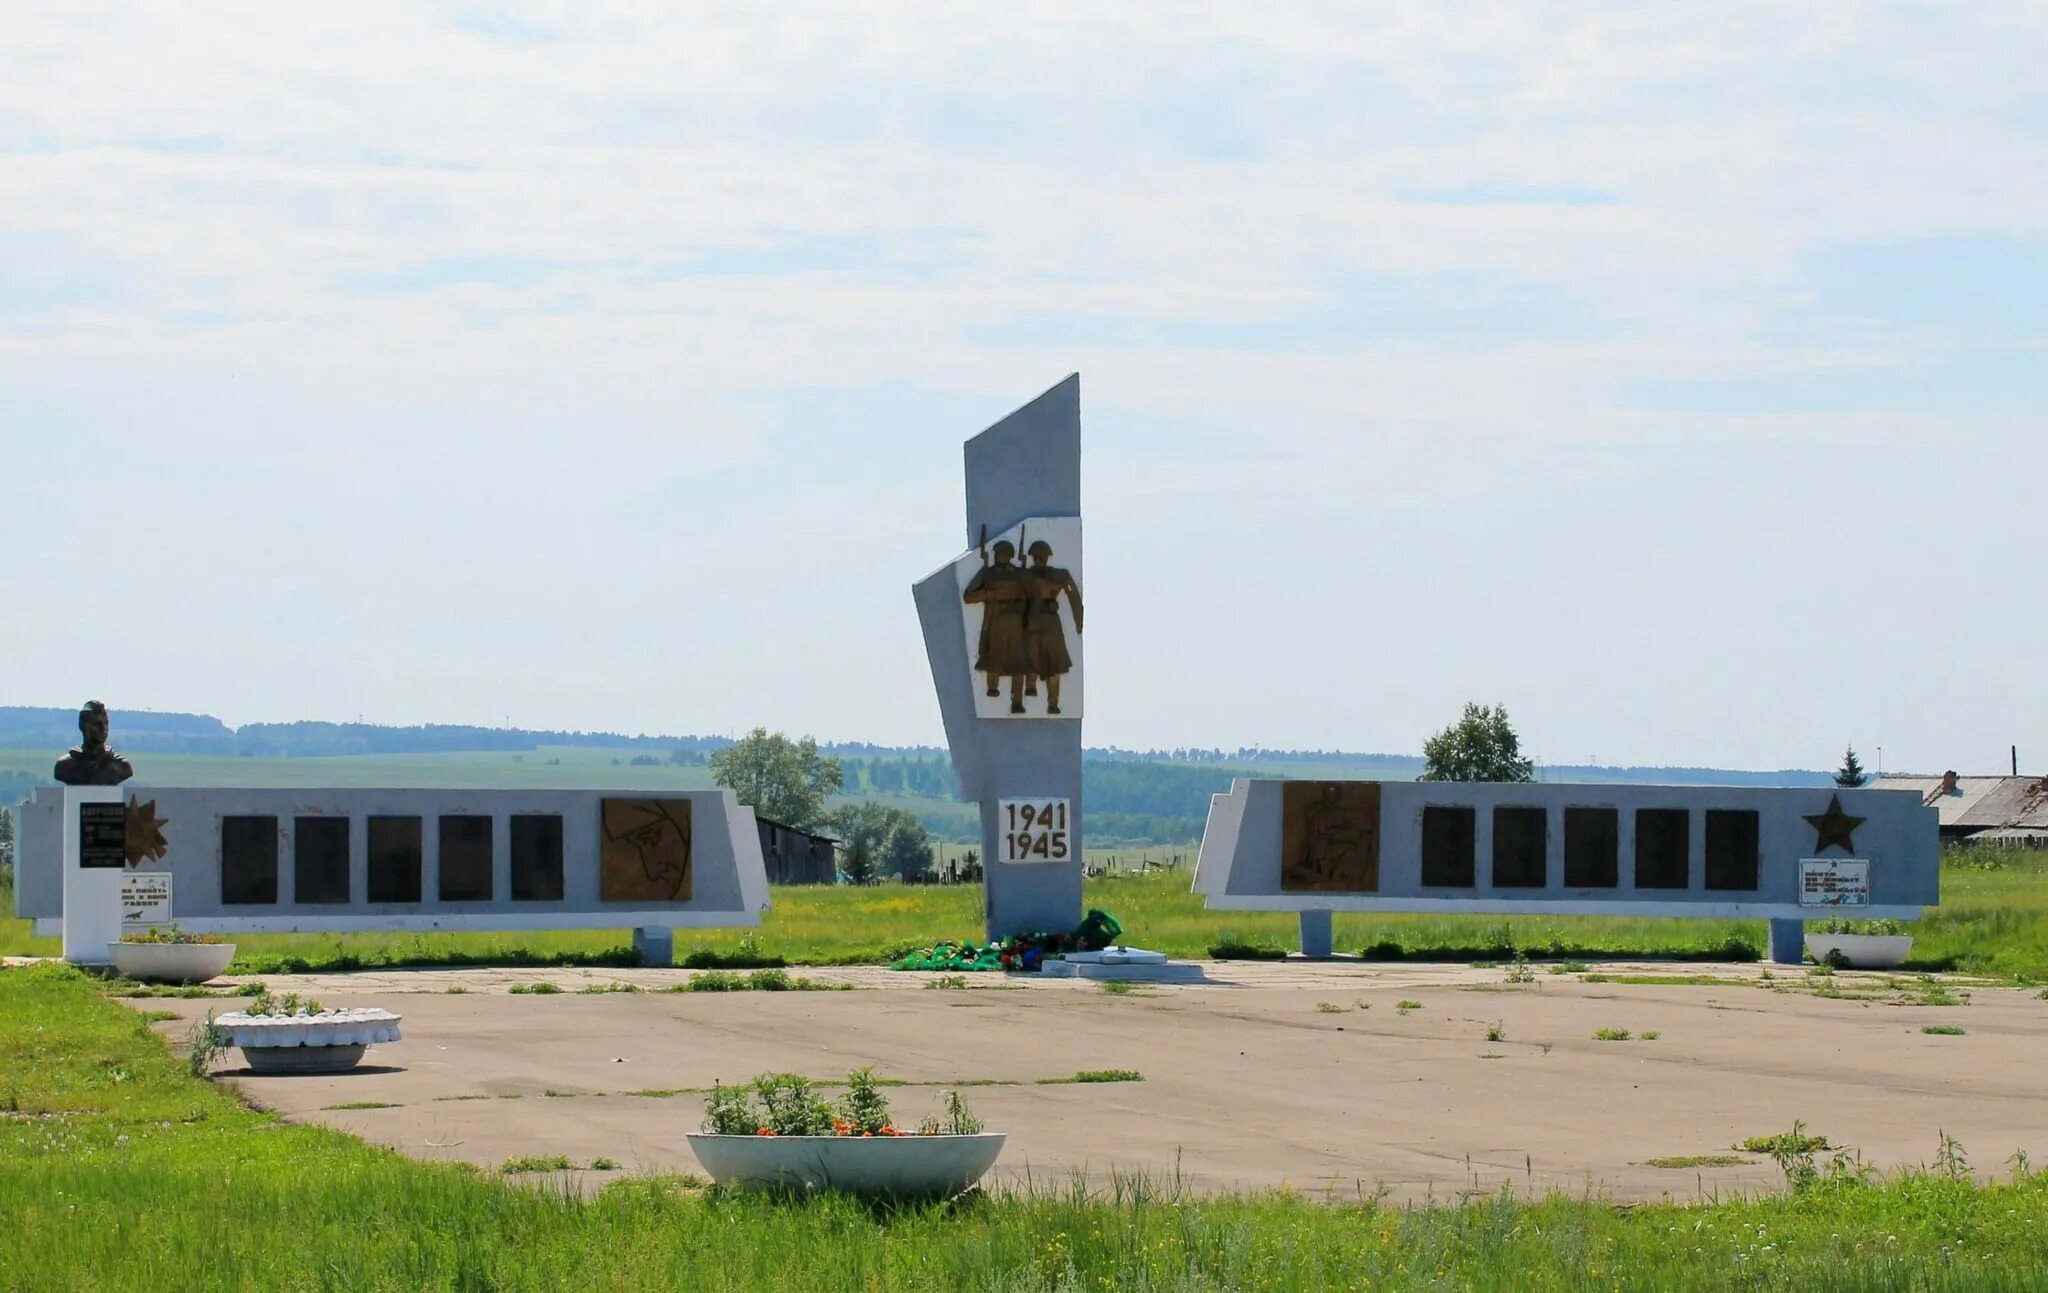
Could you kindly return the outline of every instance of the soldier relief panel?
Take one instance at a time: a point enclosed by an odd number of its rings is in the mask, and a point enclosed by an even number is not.
[[[962,557],[955,566],[965,612],[964,621],[978,718],[1080,718],[1082,714],[1082,631],[1083,623],[1081,525],[1080,518],[1034,518],[998,535],[989,535],[977,550]]]
[[[1373,893],[1379,890],[1379,863],[1381,786],[1374,782],[1287,782],[1282,789],[1281,890],[1285,892]]]
[[[692,895],[692,803],[685,799],[605,799],[601,806],[603,836],[600,855],[600,900],[607,902],[642,902],[689,901]]]

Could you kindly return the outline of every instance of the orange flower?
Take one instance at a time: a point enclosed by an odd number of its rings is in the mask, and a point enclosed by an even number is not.
[[[757,1129],[757,1136],[766,1137],[772,1137],[778,1134],[766,1126]]]

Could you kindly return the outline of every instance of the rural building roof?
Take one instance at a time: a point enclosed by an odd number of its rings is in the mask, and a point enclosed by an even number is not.
[[[1951,774],[1933,777],[1887,775],[1870,782],[1872,789],[1911,789],[1921,793],[1924,803],[1937,809],[1941,828],[1982,831],[2016,829],[2029,833],[2048,832],[2048,778],[2033,776],[1960,776]]]

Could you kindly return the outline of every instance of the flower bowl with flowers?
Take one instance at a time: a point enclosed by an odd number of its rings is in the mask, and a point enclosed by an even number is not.
[[[233,959],[237,947],[218,935],[189,934],[171,924],[123,934],[119,941],[109,945],[110,960],[118,973],[134,980],[179,983],[201,983],[221,975]]]
[[[870,1197],[945,1198],[970,1190],[993,1165],[1007,1137],[987,1131],[956,1090],[945,1093],[938,1110],[912,1130],[897,1126],[874,1070],[865,1067],[848,1074],[845,1095],[834,1105],[808,1079],[794,1074],[765,1074],[742,1086],[715,1084],[707,1102],[703,1132],[689,1135],[690,1148],[717,1184],[744,1188],[800,1192],[834,1191]]]
[[[242,1009],[210,1020],[219,1045],[239,1047],[250,1069],[259,1074],[335,1073],[354,1068],[371,1044],[399,1041],[401,1016],[382,1009],[324,1009],[319,1002],[288,993],[275,997],[266,990]]]

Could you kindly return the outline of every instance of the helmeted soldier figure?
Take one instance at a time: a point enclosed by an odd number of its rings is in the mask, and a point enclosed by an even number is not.
[[[1031,604],[1032,588],[1024,570],[1014,564],[1017,548],[1006,540],[993,545],[992,561],[975,574],[962,594],[964,603],[982,605],[983,614],[974,669],[986,675],[986,695],[999,697],[1001,679],[1010,679],[1011,714],[1024,714],[1021,692],[1022,683],[1032,670],[1026,623]]]
[[[1030,591],[1029,611],[1025,625],[1030,668],[1026,694],[1035,694],[1037,679],[1045,680],[1048,715],[1060,715],[1061,676],[1072,670],[1073,663],[1059,615],[1059,599],[1063,594],[1069,601],[1076,633],[1082,632],[1083,610],[1079,587],[1069,571],[1049,565],[1054,549],[1043,539],[1032,542],[1027,550],[1032,564],[1023,574]]]

